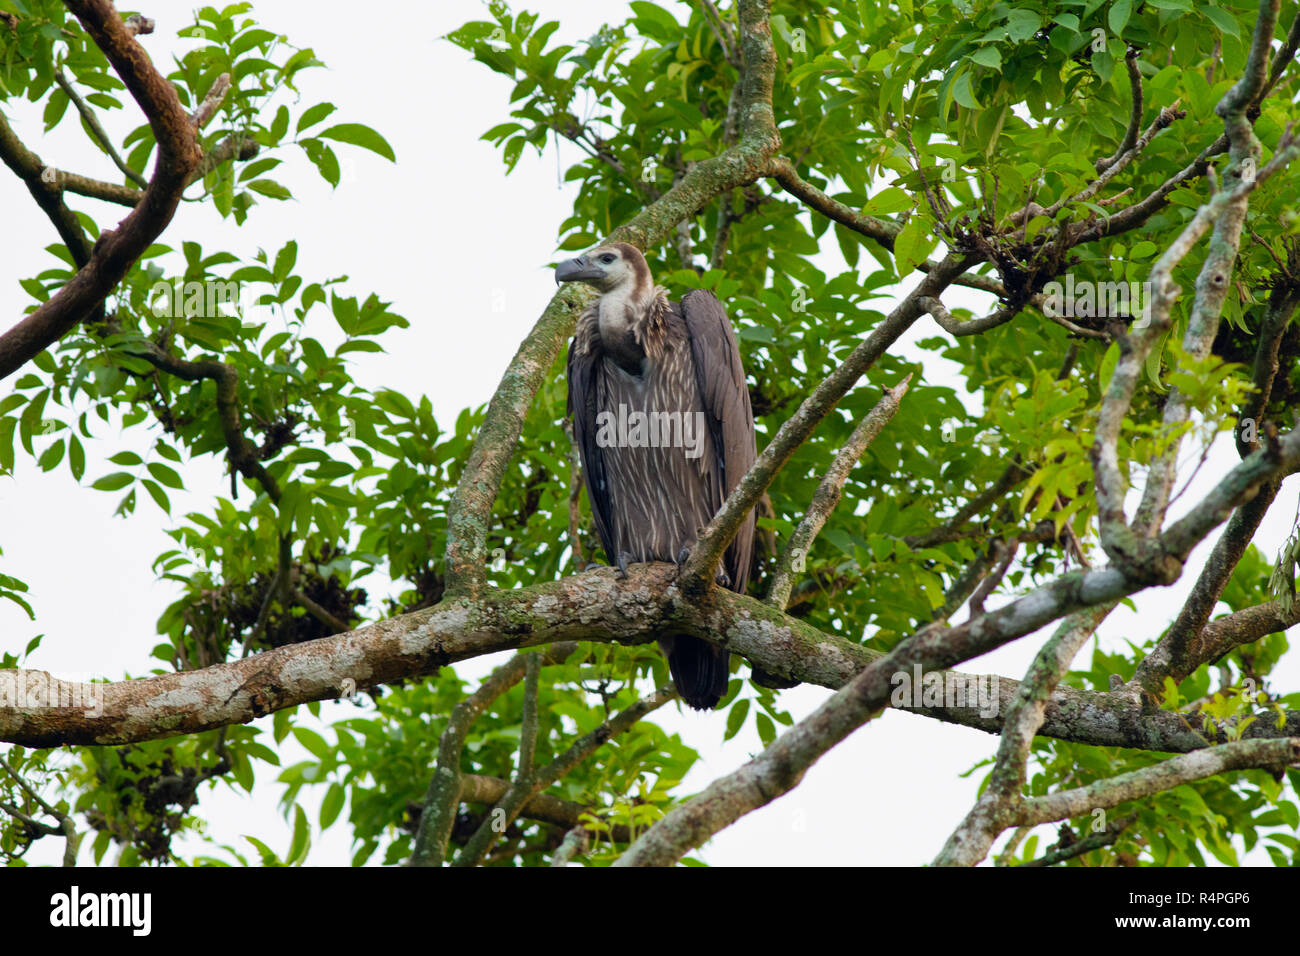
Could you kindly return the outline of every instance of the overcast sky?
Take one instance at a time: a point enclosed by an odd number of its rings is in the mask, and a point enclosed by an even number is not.
[[[383,337],[387,354],[356,353],[353,371],[360,384],[429,396],[442,423],[489,398],[512,354],[552,295],[557,226],[569,215],[577,186],[560,184],[560,170],[577,157],[574,149],[527,151],[509,178],[496,150],[478,136],[507,117],[510,84],[440,37],[466,20],[482,18],[483,6],[473,0],[426,3],[370,2],[360,18],[355,4],[258,0],[259,23],[313,49],[330,69],[299,74],[306,101],[328,100],[339,107],[332,120],[364,122],[380,131],[396,149],[397,164],[342,145],[345,181],[333,192],[295,150],[284,151],[295,200],[257,206],[242,229],[220,219],[209,205],[185,204],[161,240],[178,247],[182,238],[246,256],[299,240],[298,271],[310,281],[348,274],[350,295],[376,293],[412,323]],[[154,556],[171,546],[166,516],[144,501],[129,520],[112,517],[118,496],[89,489],[113,453],[145,443],[102,429],[80,487],[63,468],[45,476],[20,456],[16,475],[0,482],[0,570],[27,581],[38,621],[0,601],[0,647],[17,653],[38,632],[47,636],[31,663],[67,677],[139,675],[149,671],[157,617],[175,593],[149,569]],[[798,790],[725,830],[696,855],[713,864],[918,864],[931,860],[972,802],[981,773],[959,776],[993,752],[995,737],[890,710],[814,765]],[[53,265],[43,247],[57,238],[18,180],[0,173],[0,316],[4,328],[30,303],[16,281]],[[200,813],[214,839],[253,852],[241,836],[252,835],[283,851],[291,833],[275,806],[282,788],[262,772],[255,800],[223,788],[203,796]],[[667,710],[653,717],[703,754],[685,789],[699,789],[761,749],[752,728],[720,747],[725,715]],[[113,180],[116,172],[68,120],[50,136],[41,135],[40,105],[10,103],[6,109],[21,138],[49,164]],[[1100,644],[1111,652],[1148,639],[1171,618],[1212,542],[1200,548],[1179,584],[1138,596],[1138,613],[1121,608],[1102,626]],[[534,0],[525,7],[562,24],[552,42],[574,42],[625,16],[627,4]],[[211,510],[212,495],[230,492],[216,458],[186,466],[187,494],[173,494],[173,514]],[[1021,677],[1042,633],[963,666],[963,670]],[[1271,560],[1292,525],[1298,482],[1291,477],[1257,540]],[[175,39],[178,4],[154,11],[159,31],[143,43],[160,65],[192,42]],[[1181,515],[1236,459],[1223,442],[1173,511]],[[351,855],[345,816],[314,847],[310,864],[345,863]],[[807,686],[784,692],[781,702],[799,719],[830,692]],[[74,196],[73,203],[109,227],[125,212]],[[141,120],[133,105],[107,118],[108,128],[118,139]],[[1288,692],[1300,685],[1300,667],[1294,659],[1274,673],[1275,687]],[[924,352],[927,379],[956,386],[951,367]],[[48,839],[33,859],[56,861],[63,848]],[[833,248],[819,264],[830,273],[847,268]],[[350,716],[351,704],[325,704],[326,720]],[[464,674],[486,673],[500,658],[471,662]],[[303,804],[314,822],[321,794],[304,793]],[[193,840],[180,844],[187,855],[202,848]],[[685,4],[664,4],[685,19]],[[938,332],[925,325],[910,341]],[[286,746],[285,765],[300,758]]]

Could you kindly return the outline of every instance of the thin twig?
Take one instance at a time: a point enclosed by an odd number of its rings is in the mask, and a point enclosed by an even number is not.
[[[893,389],[885,389],[881,399],[857,427],[837,454],[818,486],[804,516],[778,557],[766,600],[771,605],[784,609],[787,605],[794,580],[793,568],[797,561],[808,554],[816,537],[839,502],[849,474],[875,438],[895,414],[908,389],[912,377],[910,373]]]
[[[147,187],[148,181],[144,176],[130,167],[119,153],[94,112],[80,95],[66,76],[61,66],[55,66],[54,79],[77,110],[99,144],[123,174],[142,188]]]

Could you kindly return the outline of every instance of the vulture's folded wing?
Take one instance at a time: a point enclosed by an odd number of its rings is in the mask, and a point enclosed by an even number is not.
[[[752,465],[756,457],[755,434],[751,405],[743,366],[733,328],[722,305],[710,291],[695,290],[682,297],[680,309],[688,331],[697,384],[704,404],[706,422],[721,467],[720,484],[724,496],[711,504],[715,512]],[[726,554],[725,564],[733,590],[743,591],[749,576],[752,557],[755,516],[751,511]]]
[[[568,411],[573,424],[574,438],[580,453],[586,485],[599,539],[611,563],[617,559],[609,551],[613,546],[610,512],[611,506],[606,466],[602,451],[597,442],[596,374],[600,356],[591,350],[581,354],[576,337],[570,344],[567,363],[568,397]]]

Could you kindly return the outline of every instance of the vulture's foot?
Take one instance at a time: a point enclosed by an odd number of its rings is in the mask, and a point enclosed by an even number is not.
[[[627,552],[620,552],[617,557],[617,567],[616,580],[622,580],[627,578],[627,566],[632,560],[632,555]]]
[[[690,558],[690,546],[688,544],[677,553],[677,574],[681,574],[681,568],[686,562],[686,558]],[[720,568],[714,579],[716,581],[725,588],[731,588],[731,576]]]
[[[689,546],[684,546],[679,552],[675,561],[677,571],[679,575],[693,549]],[[724,570],[720,570],[715,577],[716,583],[724,588],[730,588],[731,584],[731,580],[728,574]]]
[[[593,569],[602,567],[606,566],[599,563],[600,562],[589,562],[581,569],[581,573],[585,573]]]

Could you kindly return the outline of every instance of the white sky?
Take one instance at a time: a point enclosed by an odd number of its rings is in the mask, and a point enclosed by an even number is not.
[[[412,324],[385,336],[386,355],[357,354],[353,367],[359,383],[429,396],[441,423],[489,398],[515,349],[555,290],[551,271],[558,225],[570,213],[576,185],[560,185],[553,147],[540,157],[528,149],[508,179],[497,151],[478,136],[507,117],[510,84],[440,37],[466,20],[483,18],[483,6],[470,0],[437,3],[371,2],[360,17],[352,3],[263,0],[255,5],[259,24],[313,49],[329,68],[299,75],[307,102],[328,100],[340,107],[330,122],[365,121],[393,145],[398,164],[340,145],[346,180],[333,192],[300,155],[286,149],[281,178],[296,192],[294,201],[259,205],[241,230],[205,206],[185,204],[161,240],[178,247],[183,237],[249,257],[259,246],[273,252],[291,238],[299,240],[298,271],[310,280],[348,274],[348,295],[379,294]],[[15,478],[0,480],[0,570],[26,580],[38,618],[34,624],[12,604],[0,603],[0,647],[17,652],[38,632],[48,636],[30,663],[64,676],[143,674],[149,669],[157,618],[174,593],[149,570],[155,555],[171,546],[166,517],[145,500],[128,521],[111,516],[119,496],[90,490],[91,481],[113,468],[103,459],[140,442],[103,429],[79,488],[63,467],[45,476],[21,456]],[[972,802],[980,775],[958,776],[993,752],[993,736],[890,710],[815,765],[797,790],[720,834],[697,855],[714,865],[919,864],[931,860]],[[0,178],[4,228],[0,235],[0,325],[9,325],[30,301],[15,281],[50,267],[55,232],[8,170]],[[250,834],[283,851],[291,832],[275,807],[281,788],[263,772],[255,800],[223,789],[203,795],[200,811],[214,840],[254,851],[240,836]],[[751,721],[738,737],[720,746],[726,714],[661,711],[653,718],[702,752],[702,759],[685,789],[699,789],[761,749]],[[52,136],[41,136],[39,105],[9,104],[9,115],[21,137],[49,164],[115,180],[115,170],[67,120]],[[1211,540],[1196,553],[1182,582],[1138,597],[1139,614],[1121,608],[1103,625],[1100,641],[1111,652],[1146,639],[1166,624],[1194,580]],[[534,0],[526,7],[563,24],[552,42],[573,42],[623,18],[628,5]],[[185,467],[188,494],[173,493],[173,514],[210,510],[211,495],[229,492],[220,461],[208,460]],[[1257,541],[1271,560],[1292,525],[1298,480],[1290,479]],[[1020,677],[1036,646],[1027,638],[962,668]],[[170,65],[170,52],[191,45],[173,38],[181,23],[171,9],[153,11],[159,32],[143,41],[156,62]],[[323,837],[316,831],[310,864],[344,864],[351,856],[345,816]],[[1236,459],[1223,442],[1175,510],[1188,508]],[[797,719],[812,710],[829,691],[805,686],[785,692],[781,701]],[[111,227],[125,210],[74,197],[73,203]],[[140,121],[132,103],[105,120],[116,139]],[[1300,686],[1300,666],[1293,660],[1275,672],[1274,686],[1284,693]],[[955,385],[950,366],[925,353],[929,380]],[[63,847],[48,839],[30,859],[55,862]],[[301,801],[314,822],[321,793],[305,793]],[[830,273],[845,268],[834,248],[820,262]],[[462,669],[465,674],[484,673],[499,661],[486,658]],[[345,704],[325,704],[326,719],[343,717]],[[202,851],[197,840],[180,844],[184,856]],[[949,306],[977,304],[953,294]],[[301,758],[286,745],[284,765]],[[577,151],[565,148],[562,163],[573,162]],[[911,340],[936,332],[927,324]]]

